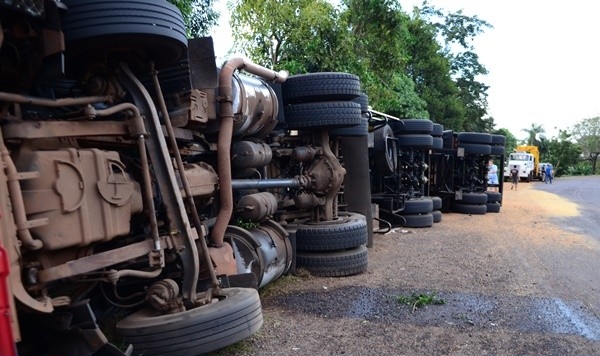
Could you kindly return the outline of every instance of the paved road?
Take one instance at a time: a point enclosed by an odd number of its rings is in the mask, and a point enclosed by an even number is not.
[[[600,175],[595,176],[563,177],[554,180],[554,184],[546,184],[542,182],[532,182],[534,188],[555,194],[572,202],[579,206],[580,216],[558,219],[557,220],[565,229],[590,236],[600,241]]]

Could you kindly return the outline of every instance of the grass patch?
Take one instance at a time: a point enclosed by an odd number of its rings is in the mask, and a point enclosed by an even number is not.
[[[423,293],[419,294],[415,293],[410,294],[412,295],[400,295],[395,298],[399,303],[408,305],[412,307],[413,311],[418,308],[420,308],[430,304],[435,305],[441,305],[445,304],[444,299],[440,298],[435,294],[431,293]]]

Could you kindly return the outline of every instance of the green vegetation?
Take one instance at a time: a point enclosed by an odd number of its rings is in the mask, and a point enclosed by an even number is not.
[[[455,131],[491,131],[494,126],[493,118],[487,116],[487,85],[478,81],[479,76],[487,74],[486,68],[480,63],[471,43],[473,38],[491,26],[478,18],[465,16],[461,12],[447,13],[426,4],[407,13],[394,0],[343,0],[338,7],[325,0],[238,0],[231,2],[233,36],[236,48],[257,63],[272,68],[289,70],[292,74],[333,71],[348,72],[358,75],[373,108],[402,118],[429,118]]]
[[[187,36],[191,38],[196,38],[207,35],[210,29],[217,24],[220,15],[212,8],[213,0],[168,0],[179,8],[185,20],[187,29]]]
[[[598,157],[600,157],[600,116],[581,120],[569,130],[561,130],[557,137],[545,138],[543,125],[535,124],[521,130],[527,133],[527,138],[521,143],[506,128],[496,128],[493,117],[488,114],[487,94],[488,86],[480,80],[488,73],[474,50],[473,39],[493,26],[476,16],[468,16],[459,11],[452,13],[433,7],[425,2],[421,7],[404,10],[396,0],[341,0],[337,6],[329,0],[230,0],[228,4],[232,14],[231,23],[236,50],[245,54],[256,63],[279,70],[286,69],[292,74],[331,71],[349,72],[358,75],[373,108],[401,118],[428,118],[454,131],[488,132],[506,136],[505,152],[511,152],[518,143],[539,146],[542,161],[553,163],[556,176],[567,175],[596,174]],[[189,37],[198,37],[206,34],[218,22],[219,14],[212,8],[213,0],[169,0],[180,8],[187,24]]]
[[[404,295],[400,295],[395,298],[399,303],[408,305],[412,307],[413,311],[418,308],[423,307],[430,304],[437,305],[442,305],[446,302],[435,294],[429,293],[424,293],[418,294],[413,292],[410,296]]]

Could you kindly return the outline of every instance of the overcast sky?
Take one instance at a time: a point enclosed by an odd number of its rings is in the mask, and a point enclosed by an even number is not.
[[[493,27],[477,37],[474,44],[481,63],[489,70],[489,74],[479,79],[491,87],[488,91],[489,113],[494,118],[498,128],[508,128],[518,139],[527,136],[521,129],[530,128],[532,123],[543,125],[548,137],[556,136],[559,129],[567,129],[582,119],[600,116],[600,63],[599,42],[600,31],[597,25],[600,3],[592,0],[571,0],[567,2],[554,2],[539,0],[428,0],[431,5],[452,12],[462,9],[464,15],[477,17],[490,23]],[[217,54],[220,59],[226,58],[230,43],[228,39],[228,15],[222,11],[221,20],[223,25],[213,32]],[[399,0],[405,12],[410,12],[413,6],[421,6],[422,0]],[[225,0],[219,0],[217,7],[224,9]]]

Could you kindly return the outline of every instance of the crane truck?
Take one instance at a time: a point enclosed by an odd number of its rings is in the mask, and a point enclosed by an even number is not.
[[[537,146],[529,145],[520,145],[515,148],[514,152],[510,153],[508,157],[508,161],[504,168],[504,172],[503,175],[505,180],[510,180],[510,170],[513,168],[517,168],[519,172],[519,176],[520,180],[524,180],[530,182],[534,179],[542,180],[543,172],[541,171],[539,150]]]

